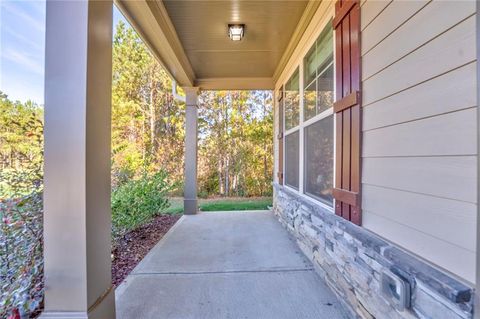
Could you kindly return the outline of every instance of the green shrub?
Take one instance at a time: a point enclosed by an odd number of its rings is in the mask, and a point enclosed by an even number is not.
[[[14,314],[18,314],[23,318],[31,318],[32,314],[38,311],[43,303],[44,292],[43,275],[43,159],[43,109],[30,102],[22,103],[9,101],[6,95],[0,91],[0,162],[0,227],[0,318],[8,318]]]
[[[42,304],[44,291],[43,284],[43,222],[42,195],[39,191],[31,194],[13,199],[0,199],[0,318],[6,318],[16,310],[25,318],[37,309]]]
[[[120,235],[128,231],[136,228],[149,221],[157,214],[168,207],[169,203],[166,194],[174,187],[169,183],[166,171],[160,171],[152,175],[144,175],[139,179],[127,181],[112,192],[111,204],[112,208],[112,224],[114,236]]]

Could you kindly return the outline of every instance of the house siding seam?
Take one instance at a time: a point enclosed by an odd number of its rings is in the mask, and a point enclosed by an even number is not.
[[[295,238],[302,251],[313,263],[317,272],[340,298],[353,317],[360,318],[408,318],[463,319],[472,318],[473,300],[473,289],[457,280],[429,265],[413,255],[405,252],[394,244],[383,239],[370,231],[356,225],[328,211],[324,208],[274,182],[274,197],[273,210],[283,225]],[[403,311],[399,311],[382,296],[380,279],[383,272],[391,273],[411,284],[411,307]]]
[[[477,133],[476,60],[475,1],[392,1],[381,6],[375,1],[367,0],[361,8],[362,24],[362,103],[363,107],[362,130],[362,226],[439,267],[471,283],[475,282],[476,234],[476,181]]]

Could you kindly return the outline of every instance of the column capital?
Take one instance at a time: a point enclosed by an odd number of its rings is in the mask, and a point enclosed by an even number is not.
[[[191,94],[196,94],[198,95],[200,91],[200,87],[182,87],[182,88],[184,91],[186,95]]]
[[[198,97],[200,90],[200,88],[198,87],[183,87],[186,97],[186,105],[189,106],[198,106]]]

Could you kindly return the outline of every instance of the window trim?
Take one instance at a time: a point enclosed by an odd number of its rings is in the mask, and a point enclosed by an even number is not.
[[[303,82],[302,79],[303,71],[303,67],[300,65],[295,65],[292,71],[288,76],[285,83],[281,86],[285,88],[287,83],[289,82],[296,72],[298,72],[299,83],[299,87],[298,120],[298,124],[294,127],[287,130],[285,125],[286,121],[285,113],[286,109],[285,105],[286,103],[286,89],[284,89],[283,104],[283,113],[284,111],[283,120],[284,135],[283,142],[283,166],[284,186],[296,193],[300,193],[303,181],[301,180],[302,172],[303,168],[301,164],[302,154],[301,156],[303,142],[302,141],[303,136],[301,129],[301,124],[303,120],[303,99],[302,94],[303,90],[302,86]],[[298,131],[299,133],[299,153],[298,158],[299,168],[298,187],[295,187],[292,185],[287,184],[287,180],[286,169],[287,165],[286,156],[287,151],[286,146],[286,141],[288,136]]]
[[[305,88],[308,87],[318,80],[317,79],[321,76],[321,75],[327,71],[330,66],[333,66],[335,71],[335,61],[333,60],[324,67],[311,82],[306,85]],[[319,115],[328,110],[331,109],[333,110],[333,105],[332,108],[327,109],[307,120],[305,120],[305,122],[309,122],[311,120],[315,118]],[[335,95],[335,72],[333,72],[334,74],[333,73],[334,92],[333,92]],[[332,58],[334,58],[334,56],[332,53]],[[302,111],[304,111],[303,107],[302,106]],[[316,90],[318,90],[318,87],[316,87]],[[303,114],[303,117],[305,117],[305,114]]]
[[[302,175],[301,170],[300,161],[299,164],[299,170],[298,183],[298,187],[296,187],[287,183],[286,172],[286,162],[284,161],[284,168],[283,166],[284,172],[283,171],[284,181],[284,186],[286,186],[290,189],[299,193],[301,185],[300,175]],[[300,152],[300,146],[302,143],[301,139],[302,137],[299,131],[298,141],[299,149],[299,160],[301,159]],[[285,149],[286,144],[287,134],[285,134],[283,144],[284,142],[284,152],[283,157],[284,155],[284,160],[286,159],[286,147]],[[299,130],[299,126],[296,126],[297,130]],[[297,132],[295,131],[290,133],[292,133],[292,134]]]
[[[329,116],[334,114],[333,107],[327,109],[302,123],[306,127],[312,124]]]
[[[291,73],[285,82],[282,86],[284,88],[283,93],[282,102],[283,100],[283,127],[285,131],[285,136],[293,132],[300,127],[300,125],[302,118],[301,111],[302,113],[302,81],[301,77],[303,73],[303,69],[300,68],[300,66],[296,66]],[[299,97],[298,108],[298,124],[295,126],[289,129],[286,128],[286,118],[285,114],[286,108],[286,91],[287,93],[286,87],[296,72],[298,72],[298,83],[299,81],[298,90]]]
[[[333,107],[332,107],[319,114],[305,122],[304,123],[304,131],[308,127],[332,115],[333,115],[333,145],[334,151],[333,156],[335,156],[335,122]],[[302,159],[304,163],[303,177],[303,194],[311,198],[327,207],[334,213],[335,201],[332,195],[332,200],[331,207],[326,201],[326,200],[321,198],[314,194],[310,193],[306,191],[305,182],[306,171],[305,166],[306,165],[305,148],[304,149],[303,157]],[[335,174],[333,174],[332,187],[332,191],[333,189]],[[333,159],[333,170],[335,167],[335,157]],[[306,143],[305,141],[305,134],[303,143],[304,147]]]
[[[313,45],[315,45],[318,38],[322,32],[328,25],[333,17],[333,12],[332,15],[326,18],[326,22],[322,26],[311,44],[301,57],[297,63],[293,65],[292,70],[285,81],[282,85],[283,86],[288,82],[293,74],[298,70],[299,72],[299,87],[300,91],[299,106],[299,124],[295,127],[284,131],[283,148],[284,148],[283,159],[284,166],[283,169],[284,183],[283,187],[285,187],[299,196],[319,206],[335,215],[335,201],[334,197],[331,206],[327,204],[316,196],[305,191],[305,147],[305,143],[304,132],[306,127],[331,115],[334,117],[333,152],[334,159],[336,158],[336,126],[335,115],[333,107],[323,111],[308,120],[304,120],[304,90],[306,86],[304,84],[304,59]],[[286,136],[299,130],[300,145],[299,146],[299,188],[297,189],[292,186],[286,184],[286,140]],[[337,37],[333,36],[332,53],[333,61],[324,67],[322,73],[333,64],[334,70],[336,67],[336,56],[335,47]],[[336,97],[336,73],[334,72],[333,77],[333,93]],[[333,170],[336,171],[336,162],[333,160]],[[317,80],[318,74],[309,84]],[[285,130],[285,113],[283,118],[284,121],[283,126]],[[333,185],[335,185],[335,173],[333,176]],[[334,36],[335,29],[332,30]],[[283,112],[285,112],[285,104]],[[283,100],[285,101],[285,96]]]

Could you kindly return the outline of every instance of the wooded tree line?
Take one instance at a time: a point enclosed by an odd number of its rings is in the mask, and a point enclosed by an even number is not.
[[[227,196],[260,196],[271,195],[271,185],[273,170],[273,132],[272,97],[269,91],[226,91],[216,92],[208,91],[202,93],[200,97],[199,114],[200,119],[199,130],[200,139],[199,144],[199,185],[201,195],[216,194]]]
[[[114,188],[132,179],[163,170],[167,172],[170,180],[178,184],[177,194],[181,195],[183,181],[185,124],[185,103],[175,98],[172,92],[172,81],[160,64],[151,54],[132,28],[121,22],[117,26],[113,41],[112,125],[112,184]],[[272,97],[269,91],[205,91],[200,95],[199,118],[199,191],[202,196],[220,195],[255,196],[271,194],[273,156]],[[43,129],[43,108],[31,102],[23,103],[10,101],[4,93],[1,98],[0,166],[2,170],[23,168],[25,162],[21,157],[27,154],[38,161],[43,161],[42,143],[34,142],[27,131]]]
[[[31,161],[41,161],[42,153],[41,144],[33,144],[31,139],[33,138],[32,131],[41,131],[43,128],[43,107],[36,104],[31,101],[24,103],[11,101],[6,94],[0,91],[0,127],[2,128],[0,131],[0,168],[5,169],[19,169]]]
[[[113,57],[113,102],[112,125],[113,179],[115,185],[126,179],[138,177],[143,171],[153,172],[161,168],[167,171],[171,179],[181,186],[183,181],[185,122],[185,104],[173,97],[171,79],[133,30],[122,23],[118,24],[114,38]],[[228,196],[254,196],[271,194],[271,184],[273,167],[273,133],[272,100],[271,93],[267,91],[203,91],[199,99],[199,191],[201,196],[221,195]]]
[[[165,169],[170,175],[173,180],[180,180],[183,173],[183,156],[184,118],[185,108],[183,103],[175,99],[172,93],[172,82],[167,74],[158,62],[150,53],[133,29],[120,22],[117,27],[113,43],[113,73],[112,96],[112,182],[114,187],[129,179],[138,177],[143,174]]]
[[[32,188],[32,184],[40,184],[43,176],[42,170],[43,166],[43,107],[36,104],[30,101],[24,103],[11,101],[5,93],[0,90],[0,200],[5,197],[11,195],[15,196],[22,195],[30,192]]]

